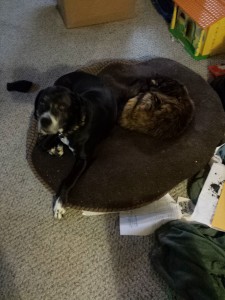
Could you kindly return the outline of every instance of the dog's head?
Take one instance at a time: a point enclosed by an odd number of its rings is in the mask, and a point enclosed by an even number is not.
[[[71,92],[67,88],[59,86],[52,86],[40,91],[36,98],[35,102],[35,106],[34,115],[38,122],[38,129],[39,133],[46,134],[56,134],[59,132],[63,132],[66,127],[68,126],[68,122],[72,119],[76,122],[76,115],[79,114],[80,100],[79,96],[76,95]]]

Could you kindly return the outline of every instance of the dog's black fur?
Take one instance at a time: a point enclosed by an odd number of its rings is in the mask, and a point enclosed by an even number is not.
[[[103,83],[99,77],[83,72],[78,71],[64,75],[55,82],[53,86],[40,91],[36,98],[34,115],[39,123],[39,131],[44,132],[41,143],[42,147],[48,150],[60,142],[60,135],[67,138],[71,150],[75,152],[74,161],[74,165],[70,174],[62,182],[57,193],[56,198],[63,205],[67,200],[68,191],[69,192],[88,165],[99,142],[105,138],[113,127],[116,121],[117,111],[117,106],[114,97],[108,88]],[[53,126],[57,120],[57,125]]]

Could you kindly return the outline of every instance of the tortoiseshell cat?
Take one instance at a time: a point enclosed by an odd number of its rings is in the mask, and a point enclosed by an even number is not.
[[[165,77],[156,77],[146,80],[145,85],[144,92],[142,91],[135,96],[129,99],[124,106],[118,121],[121,127],[151,135],[151,136],[159,138],[171,138],[180,135],[188,126],[192,120],[194,115],[194,104],[189,95],[186,89],[183,85],[172,79]],[[145,86],[147,81],[147,87]]]
[[[104,69],[100,75],[104,81],[112,91],[117,102],[118,112],[118,123],[124,128],[144,133],[156,138],[170,138],[179,136],[188,126],[194,117],[195,109],[194,104],[188,93],[186,87],[177,81],[168,77],[158,75],[148,76],[145,70],[136,66],[125,66],[120,64],[116,64]]]

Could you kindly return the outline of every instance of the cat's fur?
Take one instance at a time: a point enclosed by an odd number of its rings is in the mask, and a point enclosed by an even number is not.
[[[151,135],[151,136],[159,138],[171,138],[180,135],[188,126],[192,120],[194,115],[194,104],[189,96],[185,87],[174,80],[167,78],[158,77],[158,78],[151,79],[151,84],[148,91],[139,93],[138,95],[128,100],[123,109],[119,118],[119,124],[126,129],[133,130]]]
[[[157,75],[150,77],[137,73],[137,77],[131,76],[129,70],[126,70],[127,66],[123,67],[125,68],[115,72],[113,68],[106,68],[101,74],[101,76],[111,89],[117,100],[118,112],[118,123],[124,128],[144,133],[156,138],[171,138],[179,136],[189,125],[194,117],[195,109],[193,101],[191,99],[185,86],[177,81],[168,77]]]

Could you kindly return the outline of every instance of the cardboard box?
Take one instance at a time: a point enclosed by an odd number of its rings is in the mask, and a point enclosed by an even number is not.
[[[136,0],[57,0],[58,6],[59,11],[64,21],[66,27],[71,28],[84,26],[102,23],[121,20],[131,18],[135,16],[135,6]]]

